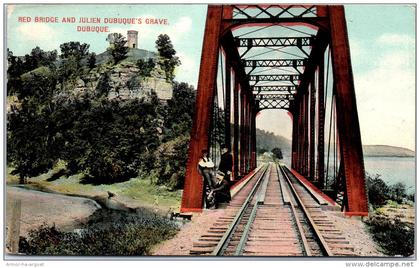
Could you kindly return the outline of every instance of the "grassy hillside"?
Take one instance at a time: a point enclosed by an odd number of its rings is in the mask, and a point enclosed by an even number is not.
[[[282,136],[276,135],[274,133],[266,131],[259,129],[258,128],[256,132],[257,136],[257,150],[264,149],[268,151],[270,151],[274,148],[279,147],[282,151],[284,156],[290,156],[291,154],[291,141],[286,138]]]
[[[415,152],[406,148],[392,146],[384,145],[367,145],[363,146],[364,155],[366,156],[385,157],[387,156],[392,157],[390,156],[399,157],[415,157]]]
[[[139,59],[142,59],[155,58],[156,56],[157,55],[153,52],[142,49],[134,48],[130,48],[126,56],[128,57],[124,60],[127,61],[135,62]],[[97,55],[96,56],[96,63],[98,64],[102,64],[108,62],[113,59],[109,51],[106,51]]]

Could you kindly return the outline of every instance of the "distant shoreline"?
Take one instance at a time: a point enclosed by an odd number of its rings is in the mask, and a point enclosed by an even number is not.
[[[394,146],[384,145],[367,145],[363,146],[363,152],[365,157],[415,157],[416,155],[415,151],[406,148]]]
[[[364,157],[385,157],[389,158],[393,157],[400,158],[415,158],[415,156],[399,155],[368,155],[364,154]]]

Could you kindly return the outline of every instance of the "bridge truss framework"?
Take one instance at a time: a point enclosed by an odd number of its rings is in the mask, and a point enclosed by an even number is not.
[[[181,207],[182,212],[202,210],[202,181],[197,169],[197,165],[203,149],[208,149],[210,145],[210,132],[217,82],[219,56],[222,52],[226,61],[223,73],[225,87],[224,95],[226,99],[224,112],[225,124],[225,142],[231,149],[233,156],[233,178],[237,180],[256,168],[256,116],[262,109],[285,109],[291,114],[293,127],[292,142],[292,168],[313,182],[320,190],[324,190],[328,172],[325,167],[325,153],[326,85],[325,62],[326,54],[331,55],[332,85],[335,113],[335,123],[337,134],[336,145],[340,161],[335,183],[342,185],[342,207],[347,215],[367,215],[368,210],[362,147],[345,17],[344,6],[308,5],[209,5],[207,14],[192,131],[189,147],[184,190]],[[306,26],[316,29],[316,34],[308,37],[296,36],[297,37],[283,36],[243,38],[234,35],[234,30],[243,27],[268,27],[272,25],[285,25],[282,27]],[[275,49],[287,47],[295,47],[305,56],[304,59],[287,57],[250,60],[246,58],[252,49],[265,47]],[[269,72],[270,68],[284,71]]]

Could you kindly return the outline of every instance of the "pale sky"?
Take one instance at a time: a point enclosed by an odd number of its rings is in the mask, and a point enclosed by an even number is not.
[[[415,149],[415,7],[405,5],[378,5],[345,5],[357,101],[363,144],[386,144]],[[127,5],[61,5],[37,6],[31,5],[9,6],[7,12],[7,47],[13,51],[15,55],[24,55],[37,45],[46,50],[59,49],[59,44],[70,41],[78,41],[90,44],[90,51],[99,54],[107,48],[106,33],[81,33],[76,31],[76,24],[26,23],[17,23],[19,16],[52,16],[63,17],[140,18],[159,18],[168,20],[169,25],[108,25],[111,32],[120,32],[125,34],[128,29],[139,30],[139,48],[155,51],[155,41],[159,33],[166,33],[170,36],[182,64],[176,73],[176,80],[187,82],[196,86],[198,75],[206,13],[206,5]],[[290,138],[292,129],[290,119],[285,111],[262,111],[258,118],[257,123],[258,127]]]

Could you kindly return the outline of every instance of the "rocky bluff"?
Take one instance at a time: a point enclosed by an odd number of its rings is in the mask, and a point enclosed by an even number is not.
[[[143,98],[147,101],[154,92],[160,100],[164,101],[172,98],[172,84],[166,80],[165,72],[156,64],[148,76],[142,75],[136,61],[140,59],[147,60],[152,57],[156,62],[156,54],[145,50],[132,48],[128,51],[127,58],[116,64],[111,64],[110,55],[106,52],[100,54],[96,56],[97,66],[84,74],[74,81],[72,81],[72,85],[66,85],[76,96],[86,92],[94,92],[98,87],[98,83],[105,83],[109,89],[108,94],[108,99],[123,99]]]
[[[76,95],[83,92],[96,90],[99,82],[105,80],[109,87],[108,98],[112,99],[115,98],[123,99],[142,98],[148,99],[154,92],[160,100],[167,100],[172,98],[172,85],[165,80],[165,76],[161,70],[156,67],[151,73],[150,77],[143,77],[139,75],[139,69],[135,63],[128,61],[124,61],[116,65],[111,66],[107,65],[102,65],[94,69],[90,72],[77,80],[74,91]]]

